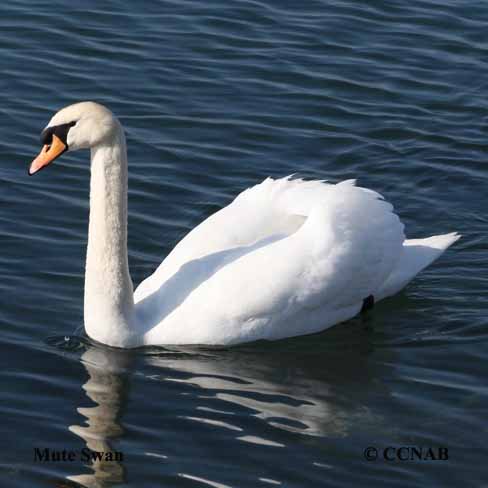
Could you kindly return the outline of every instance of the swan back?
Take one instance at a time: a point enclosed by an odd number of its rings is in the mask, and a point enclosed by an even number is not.
[[[275,339],[319,331],[359,312],[364,298],[375,293],[396,266],[404,240],[403,227],[391,206],[375,192],[354,186],[354,180],[334,185],[318,182],[283,179],[268,180],[238,196],[231,205],[213,215],[188,235],[167,258],[149,281],[144,281],[135,293],[136,310],[147,327],[146,340],[153,344],[157,337],[165,343],[234,343],[259,339]],[[281,227],[276,223],[291,217],[299,218],[298,226],[285,225]],[[278,233],[265,235],[271,229]]]

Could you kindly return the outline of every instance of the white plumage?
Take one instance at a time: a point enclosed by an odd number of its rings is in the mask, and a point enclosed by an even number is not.
[[[132,347],[148,344],[232,344],[261,339],[277,339],[317,332],[354,316],[361,310],[364,299],[372,295],[376,301],[396,293],[460,237],[455,233],[418,240],[405,240],[403,226],[391,205],[375,192],[359,187],[351,180],[332,185],[321,181],[305,181],[289,177],[276,180],[270,178],[238,195],[233,202],[204,221],[182,239],[153,274],[140,284],[133,294],[127,265],[126,246],[126,209],[127,190],[125,141],[118,121],[105,109],[93,103],[84,103],[62,109],[49,124],[77,122],[68,135],[75,149],[78,129],[86,141],[90,120],[94,127],[109,127],[101,140],[91,136],[92,161],[91,208],[85,298],[85,323],[88,335],[101,342],[118,347]]]

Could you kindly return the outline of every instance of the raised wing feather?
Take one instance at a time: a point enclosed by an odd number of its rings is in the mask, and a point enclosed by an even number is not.
[[[268,178],[261,183],[244,191],[237,196],[232,203],[209,217],[191,231],[179,242],[154,273],[141,283],[134,293],[134,297],[137,302],[156,290],[183,265],[188,262],[218,252],[244,246],[249,246],[272,236],[286,236],[294,232],[301,226],[313,207],[324,198],[332,186],[320,181],[306,181],[287,177],[276,180]]]
[[[296,200],[285,192],[275,195],[288,215],[299,215],[292,212],[308,213],[305,223],[278,238],[265,238],[264,227],[256,228],[254,235],[258,240],[253,244],[224,251],[223,261],[215,258],[219,253],[211,253],[189,262],[174,275],[172,280],[186,267],[196,264],[191,276],[204,273],[203,279],[197,279],[195,286],[185,292],[181,304],[164,309],[160,323],[148,331],[148,340],[152,341],[152,336],[163,338],[165,343],[177,342],[228,343],[265,338],[272,339],[314,332],[351,317],[358,312],[365,297],[376,292],[394,268],[400,254],[404,238],[403,227],[389,205],[377,193],[354,186],[354,182],[349,181],[334,185],[327,185],[317,182],[309,186],[309,203],[304,197]],[[151,302],[164,298],[156,291]],[[245,191],[232,205],[247,196]],[[298,182],[296,188],[309,182]],[[287,226],[277,226],[278,232]],[[234,215],[241,210],[233,209]]]

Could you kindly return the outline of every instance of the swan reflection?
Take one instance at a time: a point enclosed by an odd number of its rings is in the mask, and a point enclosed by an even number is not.
[[[201,467],[189,453],[193,447],[187,443],[184,454],[181,450],[190,439],[199,446],[209,435],[222,451],[247,445],[265,449],[293,449],[303,436],[319,439],[314,445],[315,455],[322,450],[320,437],[343,438],[358,426],[377,429],[382,420],[365,406],[365,398],[386,388],[371,380],[379,375],[375,369],[382,367],[369,360],[368,342],[363,340],[365,332],[355,330],[355,341],[348,332],[342,343],[341,334],[327,346],[322,339],[306,338],[274,344],[256,344],[225,349],[201,348],[159,348],[134,352],[109,349],[102,346],[89,346],[80,359],[90,377],[83,387],[87,397],[97,405],[76,409],[85,419],[85,425],[70,425],[70,430],[81,438],[89,449],[96,452],[117,452],[118,440],[123,439],[125,446],[130,445],[132,451],[123,454],[146,472],[163,473],[167,476],[204,479],[204,462]],[[85,487],[101,487],[126,482],[125,460],[121,461],[92,460],[90,467],[93,473],[74,475],[67,479]],[[126,408],[130,389],[136,424],[131,424],[131,435],[125,431],[122,415]],[[322,460],[310,459],[310,466]],[[263,480],[269,474],[263,468]],[[137,358],[137,368],[132,367]]]
[[[164,354],[148,358],[146,362],[156,369],[149,377],[154,380],[179,382],[198,388],[200,400],[189,420],[236,431],[236,438],[246,442],[279,445],[275,440],[262,438],[246,433],[246,429],[233,419],[237,407],[253,417],[283,431],[313,436],[340,437],[347,435],[350,424],[359,420],[363,423],[376,423],[379,419],[351,393],[351,384],[355,385],[357,395],[364,393],[371,376],[371,368],[366,359],[365,345],[337,351],[320,347],[310,349],[311,338],[286,340],[281,344],[257,344],[224,350],[200,349],[198,354],[172,358]],[[299,342],[309,343],[306,351],[301,350]]]
[[[90,467],[93,473],[70,476],[67,478],[85,487],[102,487],[107,485],[103,482],[119,483],[125,481],[125,471],[123,463],[119,460],[121,452],[113,447],[112,442],[125,434],[120,418],[126,406],[131,365],[134,357],[133,353],[89,346],[80,359],[90,377],[82,387],[90,400],[97,405],[77,408],[77,412],[85,418],[85,425],[71,425],[69,430],[83,439],[88,449],[93,453],[103,453],[100,459],[92,459]],[[83,449],[83,454],[88,451]]]

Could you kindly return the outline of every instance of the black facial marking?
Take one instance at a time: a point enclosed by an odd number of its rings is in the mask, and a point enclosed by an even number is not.
[[[52,138],[54,133],[68,148],[67,139],[67,135],[70,128],[76,124],[76,122],[72,122],[63,124],[46,128],[41,134],[40,140],[42,145],[50,145],[52,142]]]

